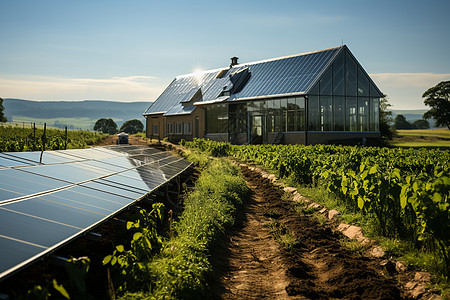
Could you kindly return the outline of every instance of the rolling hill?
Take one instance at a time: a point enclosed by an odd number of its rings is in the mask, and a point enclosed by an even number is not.
[[[27,122],[46,123],[52,126],[59,127],[68,126],[68,128],[92,129],[95,121],[101,118],[111,118],[116,122],[119,127],[126,121],[132,119],[138,119],[144,122],[145,120],[142,113],[150,106],[151,102],[121,102],[93,100],[77,101],[33,101],[27,100],[6,98],[2,103],[5,108],[4,113],[8,121],[19,122]]]

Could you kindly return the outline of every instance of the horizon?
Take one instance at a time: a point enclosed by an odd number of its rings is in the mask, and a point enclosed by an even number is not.
[[[175,77],[201,70],[210,70],[228,66],[230,57],[237,56],[242,64],[325,49],[346,44],[383,93],[387,95],[393,110],[429,109],[423,103],[422,93],[442,81],[450,80],[450,61],[446,52],[450,45],[450,36],[446,33],[449,23],[445,14],[450,8],[450,2],[434,0],[426,3],[417,0],[390,2],[384,0],[376,3],[346,0],[338,3],[330,0],[319,3],[305,3],[301,1],[281,0],[276,3],[269,1],[230,1],[226,3],[219,3],[194,0],[188,3],[178,0],[166,3],[138,0],[126,3],[119,1],[89,1],[65,2],[46,0],[40,2],[4,0],[0,2],[0,9],[5,13],[0,22],[0,27],[9,29],[0,31],[3,46],[0,50],[0,98],[29,99],[33,101],[79,101],[154,102]],[[367,18],[367,12],[376,18]]]

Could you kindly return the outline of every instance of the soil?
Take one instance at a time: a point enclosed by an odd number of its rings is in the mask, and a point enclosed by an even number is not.
[[[342,245],[341,241],[347,239],[336,228],[336,224],[324,219],[320,221],[315,215],[301,212],[297,204],[287,199],[283,199],[283,190],[255,172],[243,166],[242,171],[252,192],[239,211],[237,221],[224,240],[223,244],[218,246],[212,255],[212,259],[215,270],[219,277],[212,285],[213,294],[223,299],[345,299],[401,299],[401,292],[394,279],[385,276],[378,259],[370,258],[358,252],[350,251]],[[293,237],[290,249],[284,247],[272,237],[269,223],[276,226],[282,234],[288,234]]]
[[[103,146],[116,145],[118,140],[117,135],[108,135],[106,138],[94,146]],[[145,140],[137,136],[133,135],[129,135],[129,144],[132,145],[148,145],[149,143]]]

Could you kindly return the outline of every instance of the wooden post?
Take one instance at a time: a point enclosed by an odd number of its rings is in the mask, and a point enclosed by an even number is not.
[[[67,125],[65,128],[65,150],[67,150]]]
[[[33,125],[33,151],[36,151],[36,127],[34,122]]]
[[[41,136],[42,142],[42,149],[40,157],[40,163],[41,165],[42,161],[43,154],[45,150],[45,145],[47,140],[46,135],[46,123],[44,123],[44,131],[42,137]]]

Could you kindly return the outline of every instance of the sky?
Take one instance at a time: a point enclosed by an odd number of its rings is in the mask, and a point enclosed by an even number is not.
[[[388,97],[393,110],[425,109],[422,94],[429,88],[444,80],[450,80],[450,17],[450,1],[446,0],[335,1],[271,0],[190,1],[112,0],[105,1],[15,0],[0,0],[0,97],[36,100],[68,100],[154,101],[176,76],[193,72],[200,69],[206,70],[229,66],[231,56],[239,56],[239,62],[243,63],[336,47],[345,44],[378,86]]]

